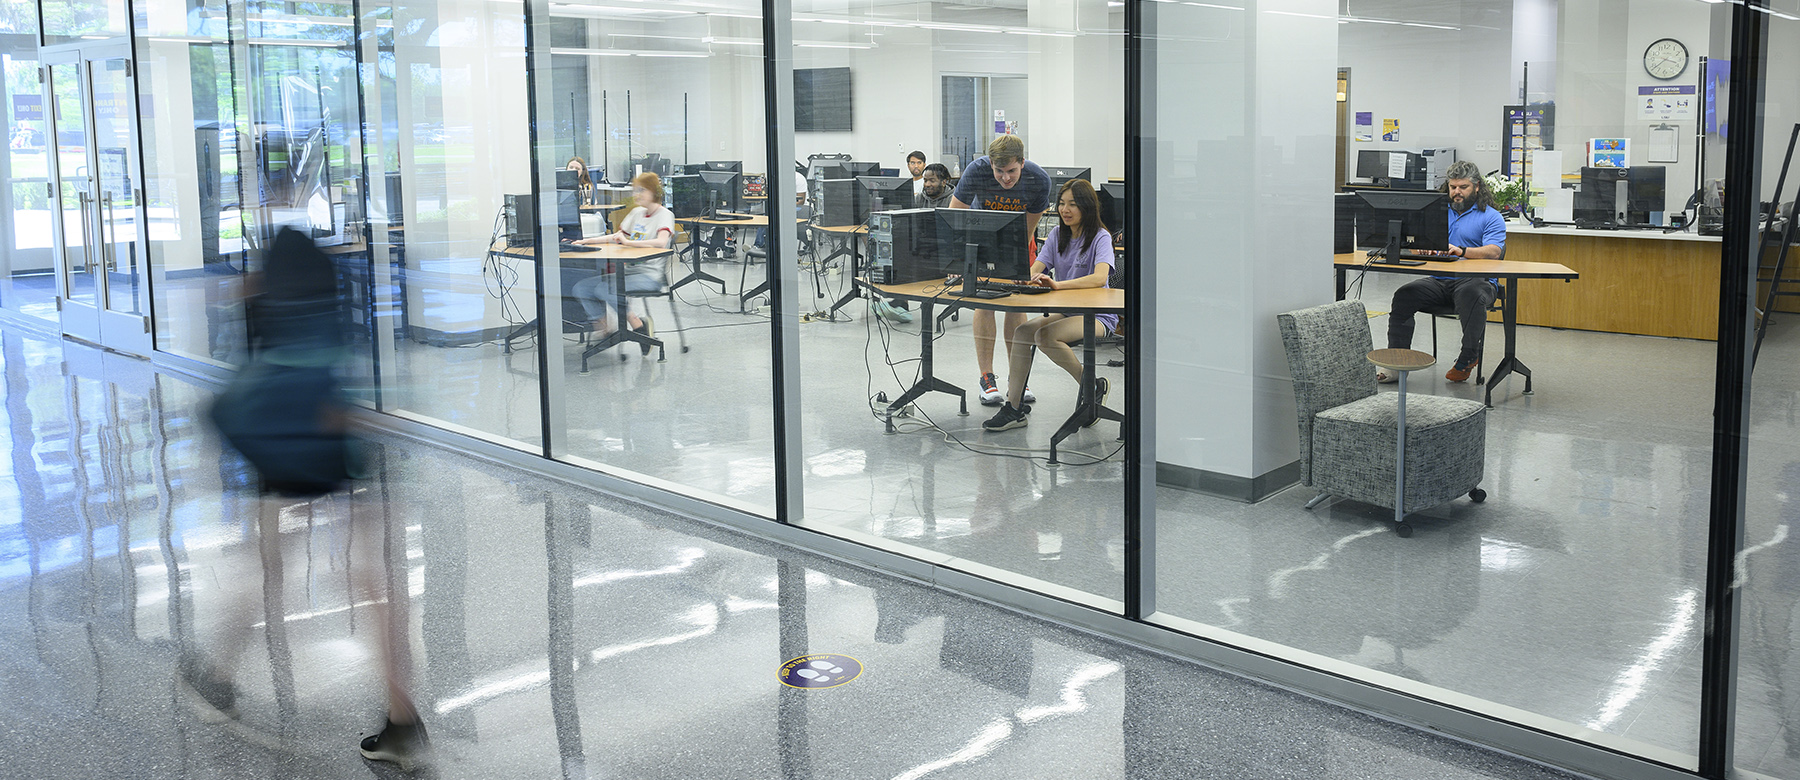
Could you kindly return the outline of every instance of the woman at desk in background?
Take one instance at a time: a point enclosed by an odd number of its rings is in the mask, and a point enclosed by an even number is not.
[[[631,247],[670,249],[674,243],[675,227],[673,215],[663,204],[663,185],[656,173],[644,172],[631,179],[632,193],[636,206],[621,220],[621,231],[578,241],[582,245],[616,244]],[[612,285],[613,275],[603,273],[576,283],[571,292],[587,314],[595,332],[602,337],[611,333],[614,327],[608,312],[616,293]],[[627,264],[624,273],[625,292],[655,292],[665,284],[664,262],[648,261]],[[647,336],[653,335],[653,328],[649,322],[628,308],[624,313],[628,327]],[[649,345],[640,345],[644,355],[649,355]]]
[[[1100,220],[1099,198],[1089,181],[1078,179],[1066,182],[1058,196],[1057,211],[1061,224],[1052,230],[1032,263],[1030,283],[1058,290],[1107,287],[1115,259],[1111,234]],[[1033,344],[1080,383],[1084,365],[1069,344],[1083,340],[1085,327],[1080,316],[1048,314],[1025,321],[1013,332],[1010,346],[1006,401],[997,414],[982,425],[986,431],[999,431],[1026,426],[1028,409],[1024,404],[1023,395],[1034,357]],[[1097,336],[1111,335],[1118,321],[1117,314],[1097,314],[1095,318]],[[1094,390],[1097,403],[1103,403],[1110,387],[1106,378],[1097,378]],[[1099,418],[1093,417],[1083,423],[1090,426]]]
[[[577,172],[579,203],[585,204],[594,202],[593,193],[594,184],[585,160],[576,155],[569,160],[565,167],[568,170]]]

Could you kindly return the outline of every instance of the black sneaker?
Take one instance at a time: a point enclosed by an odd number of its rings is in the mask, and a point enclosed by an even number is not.
[[[361,754],[367,759],[394,763],[404,770],[408,770],[425,761],[429,748],[429,740],[422,723],[398,724],[387,721],[381,732],[363,739],[359,747]]]
[[[1026,406],[1022,409],[1006,403],[995,416],[983,423],[983,428],[988,431],[1002,431],[1026,426],[1030,407]]]
[[[1083,427],[1091,427],[1101,419],[1099,411],[1099,407],[1103,406],[1110,389],[1109,379],[1102,377],[1096,377],[1094,396],[1092,409],[1086,421],[1083,423]]]
[[[649,317],[645,316],[641,320],[640,326],[632,328],[632,330],[641,334],[647,338],[653,338],[654,334],[653,325]],[[652,348],[650,344],[646,343],[639,343],[641,354],[647,357],[650,353]]]

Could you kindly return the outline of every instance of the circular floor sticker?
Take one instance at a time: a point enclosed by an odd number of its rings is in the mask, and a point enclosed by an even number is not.
[[[778,673],[778,677],[783,684],[791,687],[805,689],[819,689],[836,687],[856,679],[863,671],[862,663],[852,657],[838,654],[813,654],[792,659],[783,664]]]

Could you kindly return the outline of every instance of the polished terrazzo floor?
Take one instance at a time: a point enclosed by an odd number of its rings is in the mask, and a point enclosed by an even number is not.
[[[354,741],[380,723],[382,701],[372,649],[374,599],[354,586],[350,568],[374,562],[409,627],[411,678],[436,744],[435,761],[421,776],[485,778],[1365,777],[1548,778],[1559,774],[1232,677],[1086,636],[905,581],[841,565],[424,445],[377,440],[374,477],[348,496],[268,505],[269,532],[259,534],[244,471],[201,422],[210,392],[134,359],[9,331],[0,335],[8,476],[0,485],[0,642],[0,774],[15,777],[394,777],[398,771],[357,757]],[[178,682],[181,657],[223,658],[235,647],[239,719],[212,723]],[[784,660],[814,652],[850,655],[866,670],[842,687],[806,691],[782,686],[775,675]]]
[[[1259,639],[1346,664],[1380,684],[1428,686],[1427,695],[1468,697],[1467,707],[1508,706],[1546,717],[1551,730],[1597,732],[1616,748],[1683,764],[1696,751],[1704,529],[1710,489],[1712,343],[1522,328],[1519,352],[1538,374],[1533,396],[1516,377],[1501,388],[1489,420],[1486,505],[1453,502],[1418,514],[1413,539],[1394,537],[1381,510],[1345,502],[1302,510],[1311,493],[1293,488],[1252,506],[1166,488],[1158,492],[1158,606],[1166,616]],[[1052,425],[985,435],[983,406],[959,418],[955,399],[934,393],[889,436],[860,400],[904,388],[916,367],[918,325],[887,328],[852,304],[844,321],[801,324],[803,486],[808,527],[1026,584],[1116,600],[1123,582],[1123,481],[1118,460],[1050,468],[1042,459]],[[682,318],[692,350],[663,362],[602,356],[581,376],[573,342],[561,342],[568,451],[580,459],[756,509],[770,505],[773,478],[767,319],[735,313],[735,300],[696,285],[683,289]],[[1800,402],[1800,317],[1789,316],[1773,327],[1753,397],[1743,684],[1740,700],[1740,765],[1773,775],[1800,777],[1796,665],[1788,638],[1800,589],[1792,575],[1787,494],[1800,477],[1800,449],[1791,444]],[[386,398],[411,414],[506,439],[533,442],[537,424],[535,347],[504,355],[494,346],[447,350],[402,341]],[[973,381],[966,318],[937,340],[938,374],[966,387]],[[1116,427],[1104,422],[1069,439],[1067,460],[1106,458],[1117,449]],[[1052,418],[1073,403],[1073,382],[1048,368],[1031,383]],[[1473,397],[1473,389],[1423,374],[1413,390]],[[1399,280],[1372,276],[1362,298],[1383,309]],[[660,300],[649,305],[661,328],[672,322]],[[1122,369],[1103,367],[1118,400]],[[1377,345],[1385,341],[1385,318],[1371,320]],[[737,266],[710,268],[736,283]]]

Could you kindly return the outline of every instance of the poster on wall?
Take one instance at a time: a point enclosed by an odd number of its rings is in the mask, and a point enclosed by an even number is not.
[[[1372,112],[1356,112],[1354,118],[1354,139],[1359,142],[1373,142],[1373,123]]]
[[[1629,167],[1629,139],[1621,138],[1593,138],[1588,143],[1588,167],[1603,168],[1607,167],[1620,168]]]
[[[1638,87],[1636,100],[1639,120],[1664,122],[1691,121],[1697,116],[1697,87],[1693,85],[1656,85]]]
[[[1384,118],[1382,121],[1382,140],[1385,142],[1400,142],[1399,123],[1397,119],[1391,118]]]
[[[1520,153],[1541,150],[1554,150],[1554,105],[1549,103],[1526,105],[1508,105],[1503,108],[1503,120],[1501,174],[1510,177],[1530,177],[1532,164],[1530,156]]]

